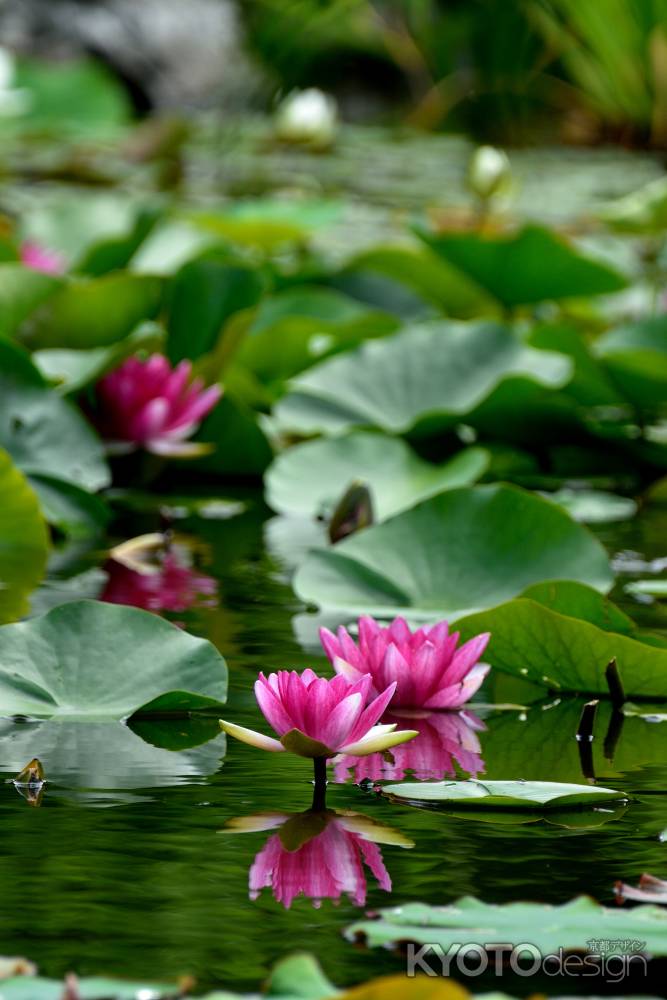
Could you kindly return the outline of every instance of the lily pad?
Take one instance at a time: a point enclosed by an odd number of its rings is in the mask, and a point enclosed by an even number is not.
[[[495,485],[448,491],[336,545],[333,549],[312,552],[298,571],[293,585],[301,599],[327,609],[387,616],[403,613],[412,619],[458,618],[476,608],[490,607],[522,591],[532,583],[562,579],[579,580],[603,592],[610,588],[613,578],[605,551],[583,526],[575,524],[564,511],[549,502],[516,487]]]
[[[595,353],[602,361],[623,393],[640,409],[664,404],[667,392],[667,321],[664,316],[657,316],[613,329],[598,339],[594,346]]]
[[[102,977],[84,977],[77,980],[77,989],[76,996],[81,1000],[135,1000],[140,997],[150,1000],[165,1000],[181,995],[177,986],[143,982],[134,982]],[[38,976],[18,976],[0,982],[0,1000],[61,1000],[66,997],[64,981],[60,981]]]
[[[0,268],[0,334],[7,336],[14,334],[25,319],[40,305],[54,295],[63,284],[62,279],[33,270],[17,263],[1,263]]]
[[[79,601],[63,605],[36,619],[0,627],[0,712],[5,715],[123,719],[137,713],[181,715],[198,710],[216,710],[226,700],[227,672],[225,661],[212,644],[188,634],[155,615],[137,609],[92,601]]]
[[[576,490],[568,488],[563,488],[555,492],[543,494],[549,499],[565,508],[574,519],[583,523],[598,524],[611,523],[631,519],[637,511],[637,504],[632,498],[621,496],[601,490]]]
[[[492,322],[461,323],[442,322],[406,328],[400,333],[364,343],[358,348],[327,360],[311,368],[291,382],[287,396],[277,404],[275,415],[282,427],[307,434],[319,431],[332,434],[354,427],[377,427],[391,433],[431,433],[454,425],[464,417],[473,424],[476,409],[484,402],[487,421],[496,389],[515,390],[523,386],[539,386],[551,390],[560,389],[569,381],[573,368],[571,359],[559,354],[526,346],[511,330]]]
[[[468,617],[457,624],[465,639],[484,631],[491,631],[492,637],[484,657],[496,668],[557,690],[591,693],[609,694],[604,670],[612,658],[616,659],[626,694],[632,697],[667,698],[667,650],[632,637],[604,630],[595,624],[562,614],[530,599],[520,598]]]
[[[542,227],[529,225],[514,233],[491,235],[475,232],[432,234],[421,230],[419,234],[432,249],[507,307],[532,304],[545,301],[612,293],[623,289],[627,283],[624,277],[607,266],[583,254],[553,232]]]
[[[46,569],[48,549],[48,534],[37,497],[22,474],[12,462],[9,455],[0,449],[0,546],[0,624],[22,616],[28,609],[27,597],[40,581]]]
[[[374,514],[378,520],[383,520],[423,500],[447,489],[470,485],[482,476],[488,465],[488,454],[483,448],[472,448],[462,451],[441,465],[433,465],[422,460],[402,440],[372,433],[357,432],[344,436],[308,442],[289,449],[278,456],[266,473],[266,500],[273,509],[281,513],[315,515],[332,510],[347,486],[354,480],[364,482],[371,492]]]
[[[109,484],[110,476],[100,440],[78,410],[56,392],[45,385],[39,372],[25,361],[19,351],[10,345],[0,345],[0,446],[8,451],[16,465],[27,474],[44,474],[90,490],[97,490]]]
[[[418,903],[412,903],[399,907],[379,910],[377,919],[357,921],[345,930],[348,938],[362,938],[371,946],[389,946],[408,941],[420,944],[438,944],[446,953],[451,944],[465,940],[476,940],[482,935],[480,942],[530,942],[544,954],[558,953],[561,948],[565,951],[588,951],[588,940],[602,936],[612,941],[619,941],[620,948],[627,939],[643,942],[643,949],[655,956],[667,955],[667,911],[657,906],[639,906],[631,910],[605,908],[588,897],[581,896],[558,906],[534,903],[488,904],[472,897],[463,897],[451,905],[441,907]]]
[[[459,808],[469,805],[472,809],[509,809],[513,810],[558,809],[577,806],[586,807],[624,799],[623,793],[615,790],[598,786],[571,784],[547,781],[514,781],[470,779],[466,781],[408,782],[387,785],[382,788],[383,794],[415,804],[434,804]]]
[[[83,349],[107,346],[128,336],[141,321],[151,319],[156,315],[161,301],[162,291],[161,280],[151,276],[131,274],[123,271],[117,271],[97,278],[73,280],[56,292],[23,328],[23,339],[32,348],[61,348]]]

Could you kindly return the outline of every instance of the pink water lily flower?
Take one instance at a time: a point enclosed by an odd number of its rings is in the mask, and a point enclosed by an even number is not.
[[[309,668],[300,675],[293,671],[279,671],[266,677],[261,672],[254,688],[259,706],[267,720],[279,736],[279,740],[222,720],[220,724],[224,731],[240,740],[258,748],[270,751],[290,751],[306,758],[328,758],[344,753],[362,756],[387,749],[412,738],[418,734],[411,730],[395,732],[396,724],[376,725],[393,696],[396,684],[392,683],[371,699],[372,680],[370,676],[362,676],[351,682],[341,675],[330,679],[320,678]]]
[[[128,443],[160,455],[192,455],[201,452],[201,445],[184,443],[221,397],[222,391],[218,385],[205,388],[202,379],[192,379],[192,363],[188,360],[181,361],[173,369],[166,356],[155,354],[143,360],[135,356],[128,359],[118,368],[101,379],[96,388],[98,406],[96,421],[101,431],[108,440]]]
[[[450,634],[447,621],[411,630],[403,618],[397,617],[389,627],[383,627],[371,617],[365,616],[358,621],[358,645],[353,641],[345,628],[339,628],[337,636],[325,628],[320,629],[320,639],[327,655],[337,673],[352,682],[367,674],[372,676],[371,698],[390,684],[395,684],[395,693],[391,702],[393,708],[459,709],[477,691],[489,670],[489,666],[478,662],[488,644],[490,633],[482,633],[457,648],[460,635],[456,632]]]
[[[58,253],[33,242],[27,241],[20,246],[20,255],[21,263],[29,268],[46,274],[57,275],[62,274],[65,269],[65,263],[63,257]]]

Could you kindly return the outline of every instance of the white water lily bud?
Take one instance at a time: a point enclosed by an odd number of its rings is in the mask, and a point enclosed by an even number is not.
[[[511,171],[509,159],[503,151],[491,146],[485,145],[477,148],[471,157],[468,174],[468,181],[470,189],[481,199],[486,200],[499,193],[508,183]]]
[[[276,114],[275,129],[277,137],[287,142],[304,143],[320,148],[325,148],[333,143],[338,123],[338,113],[336,100],[331,96],[316,88],[310,88],[302,91],[295,91],[288,95],[280,106]]]

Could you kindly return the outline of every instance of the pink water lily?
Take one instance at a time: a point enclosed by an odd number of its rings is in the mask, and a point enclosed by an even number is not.
[[[225,732],[250,745],[269,751],[290,751],[304,757],[318,759],[334,757],[341,752],[362,756],[387,749],[412,738],[418,734],[411,730],[395,732],[396,724],[376,725],[393,696],[397,684],[393,683],[371,700],[371,676],[361,676],[352,683],[342,675],[330,679],[320,678],[309,668],[300,675],[293,671],[279,671],[266,677],[261,672],[254,688],[258,703],[265,717],[278,735],[279,740],[222,720],[220,724]]]
[[[20,258],[22,263],[29,268],[47,274],[58,275],[64,272],[65,268],[65,262],[61,255],[34,242],[26,241],[21,245],[20,252]]]
[[[391,702],[393,708],[458,709],[478,690],[490,668],[478,662],[488,643],[491,634],[484,632],[458,647],[459,633],[449,633],[448,623],[444,621],[434,625],[420,627],[413,632],[403,618],[397,617],[389,627],[383,627],[371,617],[365,616],[358,621],[358,645],[342,626],[336,636],[326,628],[320,629],[320,639],[327,655],[337,673],[352,682],[367,674],[371,674],[372,682],[369,694],[373,697],[390,684],[395,684],[395,692]]]
[[[124,442],[157,454],[168,455],[198,454],[202,447],[184,442],[196,430],[200,422],[220,399],[223,390],[217,385],[205,388],[202,379],[192,379],[192,363],[185,359],[173,367],[164,355],[155,354],[143,360],[135,356],[128,359],[118,368],[101,379],[96,390],[98,405],[96,420],[101,432],[111,441]]]
[[[438,781],[447,776],[456,777],[456,765],[469,776],[474,777],[485,770],[478,733],[486,729],[484,722],[471,712],[434,711],[430,712],[412,712],[400,715],[385,714],[384,721],[397,723],[398,730],[409,725],[420,733],[415,739],[395,749],[387,761],[380,755],[368,758],[345,756],[336,761],[336,779],[341,782],[348,781],[352,768],[355,784],[367,780],[374,782],[382,780],[403,781],[409,771],[415,780]]]

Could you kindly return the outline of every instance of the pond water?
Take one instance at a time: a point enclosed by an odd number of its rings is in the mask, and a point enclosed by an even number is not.
[[[30,805],[10,783],[1,785],[0,909],[4,953],[29,955],[46,975],[110,973],[141,979],[194,975],[202,987],[223,984],[238,991],[254,990],[276,959],[298,948],[316,953],[332,980],[343,986],[384,971],[402,971],[405,961],[394,953],[347,942],[340,932],[366,910],[416,900],[445,904],[469,893],[492,903],[524,899],[558,903],[585,892],[610,905],[616,879],[634,883],[644,871],[663,874],[666,845],[659,839],[667,824],[667,725],[630,717],[615,731],[608,704],[599,706],[592,762],[581,758],[575,735],[582,701],[550,698],[522,683],[495,676],[477,698],[481,702],[533,704],[525,710],[481,708],[466,762],[488,777],[586,781],[593,773],[601,784],[624,790],[633,799],[627,810],[586,816],[597,827],[583,828],[581,815],[565,817],[563,826],[544,822],[506,826],[398,805],[377,794],[369,784],[330,783],[328,806],[360,813],[394,831],[378,849],[383,860],[366,869],[366,899],[357,875],[357,903],[344,895],[338,905],[297,897],[288,910],[266,889],[249,902],[249,869],[275,830],[229,834],[229,821],[259,813],[295,814],[308,808],[312,789],[309,763],[284,755],[266,755],[237,743],[226,748],[214,721],[198,723],[196,731],[181,721],[138,722],[119,736],[115,723],[68,730],[65,723],[36,724],[23,720],[0,723],[0,775],[9,779],[31,756],[40,756],[50,779],[38,809]],[[251,691],[257,671],[309,665],[325,670],[326,660],[303,651],[295,639],[292,618],[302,610],[265,542],[268,513],[257,493],[244,495],[245,510],[231,518],[187,517],[175,523],[179,536],[188,536],[201,572],[210,580],[201,607],[168,615],[210,639],[223,651],[230,668],[230,693],[226,716],[236,722],[265,730]],[[603,541],[637,577],[648,575],[642,561],[664,557],[664,512],[654,508],[633,521],[598,529]],[[518,996],[536,992],[540,983],[516,977],[502,981],[470,980],[473,989],[501,988]],[[158,517],[147,512],[115,527],[125,537],[156,528]],[[660,606],[633,603],[644,624],[665,625]],[[96,555],[77,553],[59,564],[83,567]],[[648,981],[626,982],[624,992],[647,990]],[[429,758],[443,770],[443,747]],[[614,596],[629,605],[620,586]],[[559,982],[561,993],[576,988]],[[611,988],[596,982],[596,992]]]

